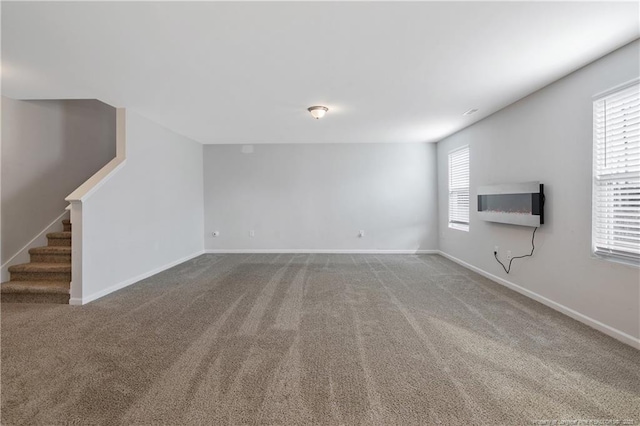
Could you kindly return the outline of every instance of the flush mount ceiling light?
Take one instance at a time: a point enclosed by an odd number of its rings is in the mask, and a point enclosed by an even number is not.
[[[471,115],[477,112],[479,110],[477,109],[470,109],[462,114],[464,115],[462,116],[466,116]]]
[[[324,106],[312,106],[308,108],[308,110],[314,119],[318,119],[323,118],[326,113],[328,110],[328,108]]]

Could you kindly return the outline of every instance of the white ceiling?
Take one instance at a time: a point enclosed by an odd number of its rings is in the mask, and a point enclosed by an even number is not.
[[[110,104],[130,108],[170,129],[204,143],[413,142],[436,141],[486,116],[640,36],[639,3],[533,2],[413,2],[219,3],[116,2],[22,3],[2,2],[2,89],[5,96],[21,99],[96,98]],[[305,108],[319,103],[331,109],[323,120],[313,120]],[[480,111],[469,117],[461,114],[472,107]]]

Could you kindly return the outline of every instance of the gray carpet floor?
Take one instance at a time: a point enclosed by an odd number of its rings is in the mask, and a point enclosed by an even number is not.
[[[85,306],[2,304],[1,391],[3,425],[103,424],[144,425],[230,424],[265,425],[331,424],[359,425],[526,425],[547,420],[624,421],[640,424],[640,352],[436,255],[204,255]]]

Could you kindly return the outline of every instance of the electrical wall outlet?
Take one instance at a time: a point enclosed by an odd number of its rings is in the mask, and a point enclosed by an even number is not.
[[[250,230],[249,233],[249,237],[253,238],[254,236],[255,238],[255,232],[254,230]]]
[[[364,230],[360,230],[359,233],[359,235],[357,235],[361,238],[365,236],[365,232]]]
[[[212,233],[213,237],[218,237],[220,234],[220,232],[218,231],[213,231]]]
[[[499,246],[496,245],[494,248],[494,252],[497,253],[499,250]]]
[[[511,250],[508,250],[507,253],[507,259],[511,259],[512,258],[512,254]]]

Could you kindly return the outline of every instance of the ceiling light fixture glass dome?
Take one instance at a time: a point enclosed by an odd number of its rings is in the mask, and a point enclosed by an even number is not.
[[[328,108],[324,106],[312,106],[308,108],[308,110],[311,114],[313,118],[318,119],[323,118],[326,113],[328,110]]]

